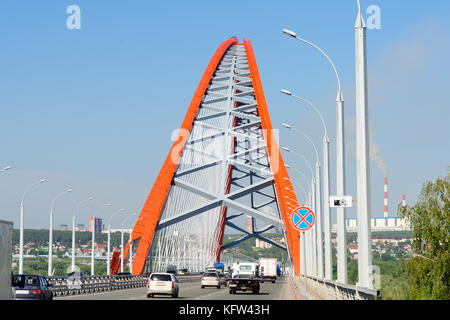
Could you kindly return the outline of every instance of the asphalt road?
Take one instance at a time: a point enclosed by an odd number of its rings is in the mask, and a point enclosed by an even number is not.
[[[124,290],[120,290],[109,292],[69,296],[59,297],[55,297],[55,300],[166,300],[177,299],[200,300],[294,300],[303,298],[298,291],[294,290],[293,283],[291,279],[287,277],[282,277],[277,279],[275,284],[268,281],[261,284],[260,294],[255,295],[250,292],[244,292],[240,291],[233,295],[229,293],[228,287],[222,286],[221,289],[213,288],[209,288],[201,289],[200,284],[200,278],[198,281],[179,283],[179,298],[174,298],[167,296],[156,296],[153,298],[147,298],[146,293],[147,287]]]

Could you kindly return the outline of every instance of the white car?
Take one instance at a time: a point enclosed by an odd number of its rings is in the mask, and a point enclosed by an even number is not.
[[[201,287],[202,289],[206,287],[207,286],[213,286],[218,288],[216,289],[220,289],[220,280],[219,275],[215,272],[207,272],[202,276],[201,283]]]
[[[165,295],[170,295],[174,298],[178,298],[179,289],[178,282],[174,275],[170,273],[152,273],[149,278],[147,288],[147,296],[148,298],[152,297],[156,294]]]

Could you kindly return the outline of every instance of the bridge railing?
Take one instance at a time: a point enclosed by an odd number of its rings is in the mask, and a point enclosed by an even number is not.
[[[307,281],[308,292],[312,289],[316,294],[325,300],[380,300],[382,299],[380,291],[366,288],[359,287],[354,285],[346,284],[339,283],[335,281],[331,281],[310,276],[306,277],[305,276],[301,276],[304,285],[306,279]]]
[[[55,296],[60,296],[84,294],[96,293],[116,290],[137,288],[146,286],[148,281],[148,276],[138,275],[96,275],[94,276],[69,277],[65,276],[49,276],[45,277],[52,286],[51,289]],[[177,279],[181,282],[195,281],[199,279],[199,275],[192,275],[190,276],[178,276]]]
[[[101,292],[122,289],[128,289],[142,287],[146,286],[148,279],[149,278],[141,275],[100,275],[98,276],[84,276],[78,277],[56,276],[50,276],[46,277],[47,281],[52,285],[51,289],[55,296],[82,294]]]

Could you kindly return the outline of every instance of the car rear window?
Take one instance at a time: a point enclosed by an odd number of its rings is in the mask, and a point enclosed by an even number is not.
[[[172,279],[170,275],[162,274],[154,274],[151,276],[151,280],[154,281],[172,281]]]
[[[203,276],[206,277],[217,277],[217,274],[215,273],[207,273]]]
[[[17,279],[14,280],[18,283],[20,283],[23,279],[24,276],[25,278],[24,284],[25,286],[29,285],[34,286],[39,286],[39,277],[37,276],[25,276],[19,275],[17,276],[13,276]]]

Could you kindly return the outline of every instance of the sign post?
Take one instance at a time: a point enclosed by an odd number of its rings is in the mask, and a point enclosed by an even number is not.
[[[316,219],[314,212],[310,208],[306,207],[300,207],[291,212],[290,220],[294,228],[299,231],[303,234],[303,241],[305,238],[305,232],[309,230],[314,226]],[[305,286],[306,294],[308,294],[307,277],[306,260],[304,264],[305,270]],[[305,246],[305,252],[306,250],[306,244]],[[304,255],[306,258],[306,253]]]

